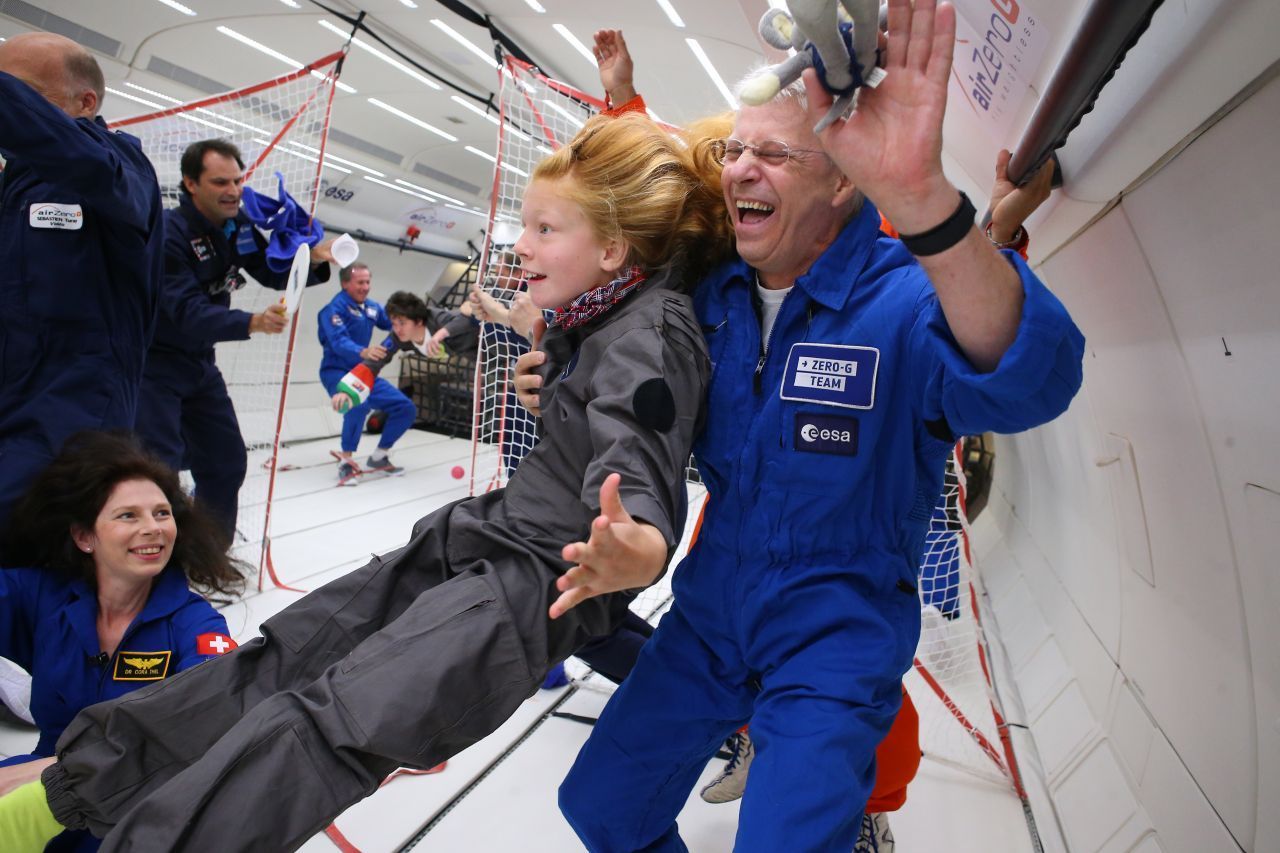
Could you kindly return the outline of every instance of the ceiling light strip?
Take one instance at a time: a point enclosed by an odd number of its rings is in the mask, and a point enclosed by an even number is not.
[[[598,64],[591,50],[582,42],[566,27],[563,24],[555,23],[552,28],[560,35],[581,55],[594,67],[598,67]]]
[[[368,98],[368,102],[378,107],[437,135],[451,142],[457,142],[458,138],[422,120],[384,102],[375,98]]]
[[[175,0],[159,0],[157,1],[187,16],[197,16],[196,12],[190,8]]]
[[[429,197],[401,186],[371,176],[365,175],[363,179],[388,188],[422,200],[434,203],[438,203],[438,201]]]
[[[658,4],[666,14],[674,26],[680,28],[684,28],[685,24],[669,0],[657,0]]]
[[[369,53],[409,76],[435,90],[443,90],[441,85],[402,62],[359,38],[351,38],[351,44]],[[326,19],[321,19],[318,24],[345,40],[349,37],[347,33]]]
[[[685,38],[686,43],[724,98],[730,109],[738,109],[738,104],[722,78],[697,40],[692,38]]]
[[[487,63],[491,67],[497,70],[498,64],[492,55],[488,54],[444,22],[438,19],[431,19],[430,23],[435,26],[455,41]]]
[[[217,31],[245,45],[291,66],[296,69],[301,69],[305,67],[302,63],[228,27],[219,25]],[[334,82],[337,88],[344,92],[354,94],[358,90],[336,79]],[[311,70],[310,75],[318,79],[327,80],[329,76],[317,70]]]
[[[465,202],[438,192],[399,178],[395,178],[395,183],[418,190],[431,196],[440,198],[440,199],[460,205],[466,204]]]

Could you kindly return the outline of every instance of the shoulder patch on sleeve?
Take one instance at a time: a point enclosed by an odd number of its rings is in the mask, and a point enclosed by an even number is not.
[[[666,381],[658,376],[640,383],[633,396],[633,410],[638,423],[643,427],[660,432],[666,432],[674,425],[676,416],[675,400],[672,392]]]
[[[197,653],[201,655],[221,655],[237,648],[239,644],[226,634],[212,632],[199,635],[195,638]]]

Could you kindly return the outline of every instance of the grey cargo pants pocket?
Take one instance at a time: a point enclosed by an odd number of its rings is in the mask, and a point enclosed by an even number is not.
[[[332,692],[347,714],[356,749],[414,765],[434,765],[496,729],[537,686],[521,641],[503,598],[483,576],[460,576],[423,593],[395,620],[359,644],[332,672]]]

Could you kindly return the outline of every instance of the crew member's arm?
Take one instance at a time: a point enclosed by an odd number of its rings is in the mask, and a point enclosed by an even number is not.
[[[913,11],[911,0],[890,0],[886,77],[878,87],[861,89],[857,109],[847,120],[837,120],[819,136],[823,147],[846,176],[870,198],[903,235],[923,235],[948,220],[959,208],[960,195],[943,174],[941,159],[942,122],[954,44],[955,10],[950,4],[937,9],[933,0],[920,0]],[[946,250],[918,258],[934,287],[948,325],[961,351],[979,372],[993,371],[1018,334],[1024,296],[1020,274],[993,246],[975,225],[960,241]],[[816,124],[833,101],[811,70],[805,72],[810,117]]]
[[[635,89],[633,82],[633,62],[621,30],[606,29],[595,32],[593,50],[599,70],[602,85],[605,91],[607,108],[605,114],[614,115],[634,111],[646,113],[645,102]]]
[[[154,172],[141,152],[137,158],[125,157],[109,139],[109,131],[88,119],[73,119],[25,83],[5,72],[0,72],[0,152],[7,158],[18,158],[45,182],[69,189],[103,212],[108,212],[113,220],[143,231],[149,230],[159,206],[159,195]]]
[[[187,341],[208,345],[223,341],[247,340],[255,327],[263,322],[259,315],[215,304],[202,289],[195,273],[195,260],[191,246],[184,236],[169,222],[166,228],[164,251],[164,270],[160,298],[160,309]]]
[[[9,659],[29,672],[33,664],[34,646],[34,620],[37,595],[36,590],[39,579],[38,570],[28,569],[0,569],[0,656]]]
[[[1066,408],[1080,384],[1083,338],[1064,308],[1013,251],[998,252],[967,215],[961,215],[958,242],[934,252],[915,252],[932,287],[921,287],[911,331],[912,374],[922,403],[921,417],[926,423],[945,419],[950,435],[1020,430],[1048,420]],[[936,9],[933,0],[890,0],[886,78],[877,88],[861,90],[857,110],[847,119],[837,121],[819,137],[822,144],[842,172],[864,191],[903,235],[924,235],[958,214],[960,195],[942,174],[941,133],[955,33],[955,9],[948,4]],[[805,76],[812,120],[817,122],[832,101],[809,70]],[[902,237],[911,248],[912,236]]]
[[[36,621],[40,583],[48,579],[40,570],[29,569],[0,570],[0,656],[7,658],[29,672],[33,666],[34,648],[34,625]],[[0,798],[20,786],[39,779],[39,774],[53,759],[43,759],[0,768]]]
[[[225,618],[204,599],[193,592],[188,601],[174,617],[175,632],[180,645],[175,651],[175,672],[183,671],[233,650],[237,645],[232,639]]]
[[[289,270],[278,272],[272,270],[267,264],[266,251],[268,241],[256,227],[249,224],[257,250],[253,252],[240,254],[240,265],[256,281],[265,287],[275,290],[283,290],[288,286]],[[313,248],[312,263],[305,286],[308,287],[329,281],[332,269],[328,263],[319,262]],[[319,245],[326,246],[326,253],[331,240]],[[239,221],[238,227],[245,223]],[[237,238],[233,234],[232,241]]]
[[[349,326],[341,312],[331,305],[323,309],[317,318],[324,348],[341,356],[344,361],[360,361],[340,380],[331,401],[335,411],[342,413],[362,404],[369,396],[378,372],[394,358],[394,351],[384,346],[374,345],[363,347],[352,337]]]

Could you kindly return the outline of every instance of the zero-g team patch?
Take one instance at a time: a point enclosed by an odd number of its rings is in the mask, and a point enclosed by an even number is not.
[[[172,653],[169,649],[161,651],[121,651],[116,654],[113,681],[143,681],[162,680],[167,674]]]
[[[81,205],[77,204],[46,203],[32,203],[29,208],[29,225],[33,228],[63,230],[81,230],[85,221]]]
[[[797,451],[852,456],[857,455],[859,428],[859,422],[855,417],[799,412],[795,416],[794,446]]]
[[[810,343],[795,343],[789,353],[784,377],[779,396],[786,400],[819,403],[855,409],[869,409],[873,407],[879,356],[879,349],[872,347]]]

